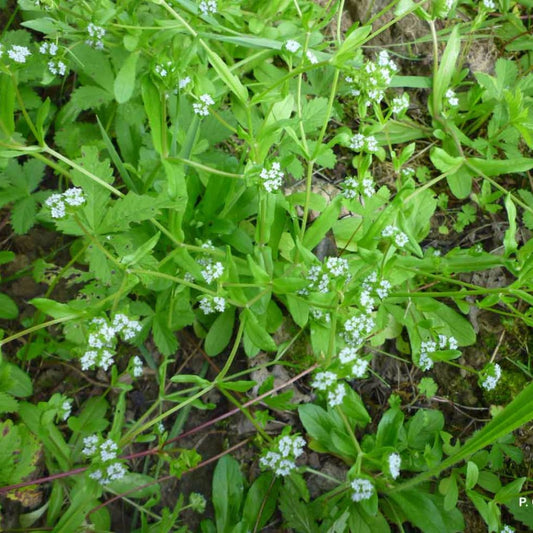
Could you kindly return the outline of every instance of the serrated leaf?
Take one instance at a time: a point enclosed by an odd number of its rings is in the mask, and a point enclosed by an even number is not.
[[[302,108],[302,122],[307,133],[311,133],[322,126],[328,119],[328,99],[323,97],[318,97],[305,102]]]
[[[72,318],[82,316],[85,312],[70,307],[69,305],[45,298],[34,298],[28,302],[41,311],[51,316],[56,319],[61,318]]]
[[[0,413],[12,413],[17,412],[18,408],[18,401],[12,396],[4,392],[0,392]]]
[[[155,344],[161,353],[166,356],[174,354],[178,347],[178,342],[173,332],[171,332],[162,316],[156,315],[152,328],[152,332]]]
[[[74,122],[81,112],[87,110],[93,110],[107,104],[113,100],[113,94],[100,87],[87,85],[76,88],[72,93],[70,100],[62,109],[58,119],[61,126],[68,126],[69,123]]]
[[[30,196],[19,201],[14,205],[11,214],[11,224],[15,232],[19,235],[25,234],[35,223],[35,216],[37,211],[36,206],[36,202],[34,198]]]

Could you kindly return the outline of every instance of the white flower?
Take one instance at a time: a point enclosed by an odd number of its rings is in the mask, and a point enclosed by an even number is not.
[[[371,498],[375,490],[373,485],[368,479],[358,478],[352,481],[351,486],[353,490],[352,496],[352,500],[356,502],[367,500]]]
[[[399,476],[400,473],[401,459],[400,455],[396,453],[391,453],[393,454],[389,455],[388,460],[389,471],[392,478],[395,479]]]
[[[92,456],[96,454],[97,450],[97,446],[99,439],[97,435],[91,435],[84,438],[83,441],[84,448],[82,450],[81,454],[88,456]]]
[[[352,377],[355,378],[362,378],[364,375],[366,371],[369,364],[370,363],[366,360],[358,358],[352,367]]]
[[[140,357],[136,356],[134,356],[132,363],[132,373],[134,377],[141,377],[143,374],[143,363]]]
[[[337,277],[346,275],[348,271],[348,262],[345,258],[335,257],[328,257],[325,263],[327,269],[332,276]]]
[[[187,76],[184,78],[179,79],[178,86],[179,89],[183,89],[188,86],[191,82],[191,78],[188,76]]]
[[[58,219],[63,218],[66,214],[65,204],[64,204],[62,194],[53,194],[45,201],[45,205],[50,209],[52,218]]]
[[[378,144],[376,138],[373,136],[369,136],[365,137],[364,135],[358,133],[353,136],[350,142],[349,147],[355,151],[360,151],[365,150],[372,153],[378,151]]]
[[[117,462],[112,464],[107,467],[106,471],[109,481],[117,480],[123,478],[127,472],[125,468],[122,464]]]
[[[68,188],[63,194],[63,199],[65,203],[71,206],[78,206],[83,205],[86,201],[82,188]]]
[[[287,40],[284,44],[285,49],[292,53],[294,53],[298,51],[301,47],[301,46],[297,41],[293,40]]]
[[[501,377],[501,369],[500,364],[494,363],[484,370],[485,375],[482,380],[481,385],[484,389],[488,391],[493,390],[496,386]]]
[[[334,407],[338,405],[341,405],[346,393],[345,383],[341,382],[336,385],[336,386],[327,393],[327,402],[330,407]]]
[[[458,106],[459,102],[455,92],[451,89],[448,89],[445,94],[445,96],[450,106],[454,107]]]
[[[209,94],[204,94],[199,97],[200,102],[193,103],[193,109],[195,114],[202,116],[209,116],[209,106],[214,105],[214,101]]]
[[[203,15],[216,14],[217,12],[217,1],[215,0],[202,0],[199,5],[199,8]]]
[[[397,226],[389,225],[383,229],[382,234],[381,232],[382,237],[393,237],[396,245],[400,248],[404,247],[408,243],[408,239],[407,235],[396,227]]]
[[[50,42],[44,42],[40,45],[39,49],[39,52],[44,55],[47,54],[51,56],[55,56],[56,55],[58,50],[58,46],[54,43]]]
[[[215,312],[223,312],[226,307],[226,300],[222,297],[217,296],[213,297],[209,296],[204,296],[200,299],[199,306],[200,310],[206,315],[211,314]]]
[[[358,354],[357,350],[353,347],[344,347],[339,353],[339,359],[342,364],[346,364],[351,362],[355,360],[358,356]]]
[[[400,114],[407,110],[409,106],[409,96],[407,93],[403,93],[401,96],[393,99],[391,109],[394,114]]]
[[[314,65],[318,63],[318,60],[316,56],[312,51],[308,50],[306,52],[306,56],[309,62]]]
[[[214,307],[215,311],[221,312],[225,312],[224,311],[226,307],[226,301],[223,297],[215,296],[213,299]]]
[[[135,337],[137,333],[141,331],[142,327],[140,323],[136,320],[133,320],[121,313],[116,315],[113,320],[112,328],[116,334],[121,334],[124,340],[126,341],[130,340]]]
[[[58,76],[63,76],[66,74],[67,68],[66,64],[62,61],[58,60],[59,61],[50,60],[47,65],[49,70],[53,75]]]
[[[163,64],[157,64],[154,68],[155,72],[161,77],[164,78],[166,77],[174,71],[174,68],[172,62],[168,61],[167,63]]]
[[[515,531],[511,526],[505,525],[500,531],[500,533],[515,533]]]
[[[295,459],[303,453],[303,449],[306,443],[304,439],[300,436],[287,436],[282,437],[274,444],[273,449],[265,453],[260,460],[260,465],[264,468],[268,468],[274,471],[275,475],[282,476],[286,476],[296,468]]]
[[[427,352],[421,352],[419,358],[419,366],[421,370],[426,371],[430,370],[433,366],[434,362],[433,361],[430,357]]]
[[[483,0],[482,3],[485,7],[486,8],[490,10],[494,10],[496,9],[496,5],[494,1],[492,0]]]
[[[100,50],[104,48],[103,39],[107,31],[102,27],[98,26],[90,22],[87,28],[87,33],[89,34],[89,38],[84,42],[88,45]]]
[[[27,61],[27,57],[31,55],[30,50],[26,46],[12,45],[10,49],[8,49],[7,53],[8,57],[17,63],[23,64]]]
[[[207,263],[201,273],[205,281],[210,284],[215,280],[220,278],[224,273],[224,265],[220,262],[214,262],[216,263],[210,262],[212,263]]]
[[[283,182],[284,174],[281,170],[280,162],[275,162],[271,165],[270,169],[264,168],[261,170],[260,177],[262,181],[262,184],[265,190],[270,193],[278,190],[282,186]]]
[[[118,447],[116,443],[110,439],[108,439],[102,443],[99,448],[99,453],[102,461],[104,462],[115,459],[117,455],[117,451]]]
[[[325,391],[337,382],[337,375],[332,372],[326,371],[324,372],[320,372],[315,375],[315,378],[311,385],[314,388],[321,391]]]
[[[69,417],[71,413],[72,406],[73,400],[67,398],[62,402],[59,415],[62,421],[66,421]]]

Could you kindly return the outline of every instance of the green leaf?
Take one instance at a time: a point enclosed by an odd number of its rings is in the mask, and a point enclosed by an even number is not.
[[[200,376],[188,374],[181,374],[170,377],[170,381],[174,383],[192,383],[204,387],[210,385],[210,381],[205,379]]]
[[[280,492],[280,501],[279,508],[282,513],[287,526],[298,533],[318,533],[319,528],[316,522],[312,507],[307,502],[302,500],[294,483],[291,476],[286,484],[282,488]]]
[[[236,381],[229,381],[221,382],[218,386],[224,389],[232,391],[242,392],[246,392],[252,388],[256,385],[256,381],[241,380]]]
[[[177,197],[186,198],[187,196],[187,187],[185,177],[185,173],[184,164],[177,162],[172,162],[162,158],[162,162],[167,179],[168,193],[170,199],[176,199]]]
[[[243,497],[243,488],[244,480],[238,462],[230,456],[226,455],[219,460],[215,469],[213,477],[212,490],[212,500],[216,519],[217,533],[230,533],[234,525],[239,521],[240,515],[240,510]]]
[[[162,232],[158,232],[145,242],[142,245],[138,246],[132,254],[125,255],[121,258],[120,262],[125,265],[132,266],[138,264],[145,256],[151,252],[158,242]]]
[[[515,158],[504,160],[494,160],[474,158],[470,158],[466,159],[467,164],[475,171],[489,177],[497,176],[507,174],[527,172],[533,168],[533,158],[515,157]]]
[[[250,341],[258,348],[267,351],[275,351],[277,347],[271,336],[267,332],[265,328],[259,323],[256,317],[249,309],[245,309],[241,314],[241,320],[243,320],[245,325],[244,330]]]
[[[313,249],[325,236],[327,232],[331,229],[333,225],[338,219],[341,207],[342,195],[338,195],[333,200],[319,217],[315,220],[311,226],[306,232],[303,241],[304,246],[309,249]]]
[[[459,55],[461,39],[459,32],[459,26],[455,25],[449,37],[447,45],[440,62],[437,72],[433,81],[433,87],[434,97],[433,102],[436,108],[432,110],[434,115],[440,115],[442,108],[444,98],[446,91],[450,88],[452,77],[456,71],[457,60]]]
[[[13,413],[18,411],[18,401],[10,395],[4,392],[0,392],[0,414],[5,413]]]
[[[158,483],[154,483],[154,478],[148,475],[132,472],[127,472],[124,477],[114,481],[109,485],[112,491],[118,494],[126,492],[128,493],[128,498],[147,498],[151,497],[159,499],[160,491],[160,486]],[[138,489],[134,490],[136,486]]]
[[[13,207],[11,215],[11,224],[16,234],[20,235],[24,234],[34,225],[36,212],[37,211],[35,198],[30,196],[18,201]]]
[[[19,483],[33,473],[36,469],[39,455],[40,446],[37,440],[28,430],[24,425],[20,424],[14,425],[10,419],[0,423],[0,434],[2,437],[0,440],[0,483],[2,486]]]
[[[348,34],[337,51],[330,60],[333,64],[343,68],[346,62],[352,59],[357,52],[359,48],[363,45],[372,29],[371,25],[367,25],[355,29]]]
[[[395,492],[390,493],[388,497],[395,503],[398,508],[397,512],[401,515],[406,516],[409,521],[425,533],[452,533],[464,531],[464,524],[462,515],[458,509],[446,511],[444,510],[442,498],[422,491],[410,490],[409,491]]]
[[[57,533],[71,533],[78,530],[85,520],[90,510],[99,504],[97,498],[98,494],[101,490],[96,482],[87,483],[86,479],[83,478],[78,480],[76,484],[70,493],[69,506],[53,529]]]
[[[465,159],[462,157],[456,157],[452,156],[439,147],[435,147],[430,154],[430,158],[435,167],[443,173],[447,174],[446,178],[452,192],[459,199],[465,198],[470,194],[472,181],[472,177],[468,171],[463,166]]]
[[[69,305],[45,298],[33,298],[29,303],[46,314],[51,316],[56,319],[65,319],[83,316],[84,311],[73,309]]]
[[[18,315],[18,309],[16,304],[7,294],[0,293],[0,319],[15,319]]]
[[[243,105],[247,105],[248,93],[246,89],[237,76],[235,76],[221,58],[207,45],[201,41],[207,54],[209,61],[221,79],[226,85],[235,95],[240,100]]]
[[[503,243],[504,241],[505,256],[507,257],[518,249],[518,244],[515,237],[517,229],[516,218],[517,212],[516,207],[513,201],[510,193],[508,193],[505,198],[504,203],[507,212],[509,223],[509,227],[505,233]]]
[[[149,77],[145,77],[142,82],[142,97],[146,113],[150,126],[152,141],[155,149],[160,155],[162,152],[163,135],[167,136],[166,126],[163,122],[163,113],[160,94],[157,88]]]
[[[72,69],[81,74],[85,74],[88,76],[108,93],[113,99],[114,77],[110,62],[107,57],[107,53],[103,51],[97,50],[87,45],[82,44],[71,51],[77,61],[72,61]]]
[[[495,494],[494,499],[494,503],[507,503],[513,499],[517,499],[527,478],[522,477],[516,479],[504,486]]]
[[[166,356],[174,354],[178,347],[178,342],[175,335],[169,328],[165,320],[165,316],[157,314],[153,323],[152,330],[154,341],[157,347],[162,354]]]
[[[272,473],[268,472],[261,475],[255,480],[248,491],[243,508],[243,518],[246,522],[249,530],[259,531],[263,529],[275,511],[280,484],[275,481]]]
[[[61,127],[68,127],[70,123],[75,121],[78,116],[82,111],[89,110],[94,110],[112,101],[113,95],[100,87],[85,85],[75,89],[70,96],[70,100],[61,110],[58,117],[58,122]]]
[[[132,96],[135,85],[135,77],[137,61],[139,56],[139,52],[135,52],[130,55],[123,64],[114,82],[114,93],[116,101],[120,104],[127,102]]]
[[[15,88],[11,77],[7,74],[2,72],[0,75],[0,93],[2,96],[2,105],[0,105],[0,134],[7,139],[10,139],[15,129],[14,115],[15,105]]]
[[[204,347],[206,354],[210,356],[218,355],[220,353],[227,347],[233,334],[233,330],[235,319],[235,307],[230,307],[218,316],[212,325],[206,337]]]
[[[466,490],[474,488],[477,483],[479,475],[479,469],[477,465],[472,461],[468,461],[465,482],[465,486]]]

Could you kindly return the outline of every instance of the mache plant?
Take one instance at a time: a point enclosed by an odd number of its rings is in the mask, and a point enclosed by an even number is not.
[[[30,300],[35,315],[5,325],[0,376],[2,495],[36,509],[20,516],[20,527],[46,527],[64,533],[88,528],[113,530],[108,506],[119,499],[133,507],[131,531],[187,531],[184,510],[205,511],[202,495],[178,496],[173,509],[161,505],[161,484],[216,461],[209,517],[200,523],[201,531],[260,531],[279,518],[293,531],[389,531],[408,523],[427,533],[464,531],[465,523],[458,498],[467,498],[491,531],[508,531],[501,509],[530,524],[516,506],[527,476],[508,482],[497,475],[507,457],[519,464],[523,459],[510,434],[531,420],[533,386],[526,386],[512,401],[463,441],[448,430],[443,412],[431,402],[438,385],[424,376],[412,403],[390,391],[387,409],[371,409],[360,385],[373,378],[394,389],[378,372],[382,361],[396,360],[421,374],[443,365],[486,392],[496,389],[506,367],[496,354],[472,366],[461,357],[478,338],[467,316],[473,307],[531,326],[533,240],[517,237],[521,220],[531,230],[532,197],[526,186],[510,188],[510,179],[524,183],[533,159],[523,155],[531,147],[533,75],[514,59],[498,59],[494,75],[470,72],[462,65],[462,45],[487,31],[492,13],[512,27],[524,2],[393,1],[374,16],[341,32],[345,0],[328,1],[324,7],[308,0],[97,1],[21,0],[0,41],[0,169],[1,205],[10,205],[12,230],[23,235],[36,223],[67,238],[69,261],[49,257],[34,265],[33,276],[49,285],[44,295]],[[442,250],[427,243],[442,194],[461,202],[471,196],[482,212],[506,211],[506,227],[499,251],[487,251],[478,246]],[[400,55],[393,46],[374,50],[368,43],[409,15],[426,22],[433,53],[433,70],[424,75],[402,75]],[[254,428],[254,436],[232,443],[218,456],[204,459],[197,450],[180,447],[180,440],[240,412]],[[71,369],[102,393],[85,399],[70,382],[48,398],[36,397],[28,371],[40,364]],[[194,332],[208,361],[199,373],[176,371],[182,331]],[[213,410],[208,394],[215,390],[235,408],[194,429],[183,429],[192,409]],[[127,416],[128,394],[150,380],[155,383],[156,396],[136,419]],[[485,287],[468,281],[468,274],[503,268],[513,280],[505,286]],[[254,377],[257,369],[288,368],[293,376],[281,385]],[[286,387],[305,378],[311,389],[307,402],[297,405]],[[338,477],[308,464],[311,450],[337,465]],[[424,124],[409,111],[415,92],[428,98]],[[10,295],[2,294],[0,317],[14,321],[19,312]],[[298,420],[275,433],[272,424],[281,412],[297,411]],[[248,470],[227,454],[247,446],[253,465]],[[319,175],[339,177],[330,196],[317,187]],[[72,298],[60,302],[52,297],[59,282],[68,285]],[[321,478],[323,491],[310,497],[310,480]],[[37,503],[44,483],[50,483],[44,504]],[[12,261],[15,254],[5,251],[0,262]],[[235,367],[244,354],[247,369]],[[266,351],[267,363],[253,359]],[[327,33],[334,20],[336,36]]]

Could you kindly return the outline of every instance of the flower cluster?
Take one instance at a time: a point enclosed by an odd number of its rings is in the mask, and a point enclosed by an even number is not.
[[[496,9],[496,5],[494,1],[495,0],[483,0],[482,3],[485,8],[489,10],[494,10]]]
[[[366,177],[359,180],[354,177],[349,177],[344,180],[343,185],[343,193],[344,197],[348,199],[352,199],[358,197],[357,196],[371,198],[375,193],[375,185],[372,177]]]
[[[511,527],[507,525],[506,525],[501,529],[500,533],[515,533],[515,530]]]
[[[189,76],[185,76],[187,77],[181,78],[178,81],[178,89],[180,90],[186,88],[192,81],[190,77]]]
[[[377,272],[373,271],[362,283],[362,290],[360,296],[360,302],[368,314],[372,313],[376,305],[376,299],[382,300],[387,297],[392,286],[388,280],[378,280]]]
[[[87,457],[91,458],[92,464],[96,466],[89,475],[90,478],[96,480],[102,485],[106,485],[115,480],[123,478],[127,471],[123,464],[116,460],[117,456],[118,446],[112,439],[103,440],[99,435],[91,435],[83,439],[83,443],[84,447],[81,453]]]
[[[207,295],[202,297],[199,302],[199,307],[205,315],[211,314],[217,312],[223,312],[226,308],[226,301],[224,297],[218,296],[211,296]]]
[[[194,113],[200,116],[209,116],[209,106],[214,105],[214,101],[212,97],[208,94],[204,94],[199,97],[199,102],[193,103],[193,109]]]
[[[129,319],[125,314],[116,314],[111,325],[106,318],[100,317],[94,318],[91,322],[89,327],[88,344],[89,348],[81,358],[81,364],[82,370],[87,370],[95,367],[99,367],[107,371],[110,366],[114,363],[114,351],[117,340],[116,336],[120,335],[124,341],[131,341],[141,329],[141,325],[138,321]]]
[[[284,44],[284,48],[288,51],[292,53],[296,53],[301,47],[300,43],[294,40],[287,40]]]
[[[424,371],[430,370],[433,366],[434,362],[430,355],[437,351],[448,350],[456,350],[458,347],[458,343],[455,337],[448,337],[445,335],[438,335],[438,342],[431,340],[423,341],[421,344],[421,348],[418,366]]]
[[[66,74],[67,68],[66,64],[61,60],[57,59],[58,46],[52,42],[43,42],[39,48],[39,52],[43,55],[49,56],[49,59],[47,63],[48,68],[51,73],[56,76],[63,76]]]
[[[391,109],[393,114],[400,115],[404,113],[408,109],[409,105],[409,97],[408,93],[404,93],[399,97],[397,97],[392,100]]]
[[[392,478],[395,479],[400,475],[401,459],[400,455],[397,453],[391,453],[388,458],[388,462],[389,472]]]
[[[448,89],[445,94],[445,97],[449,106],[453,107],[457,107],[459,105],[459,101],[457,97],[455,92],[451,89]]]
[[[387,225],[381,233],[382,237],[388,238],[392,238],[394,242],[397,247],[402,248],[408,243],[408,236],[397,227],[392,225]]]
[[[76,207],[83,205],[86,200],[81,188],[71,188],[60,194],[53,194],[45,201],[45,205],[50,209],[52,218],[60,219],[66,216],[67,206]]]
[[[384,97],[385,91],[390,85],[393,77],[398,71],[397,65],[391,60],[387,51],[381,50],[376,61],[367,61],[364,66],[359,72],[356,80],[350,76],[345,79],[352,85],[351,91],[351,95],[362,98],[363,105],[369,106],[373,103],[380,103]]]
[[[378,151],[378,144],[376,138],[373,136],[365,136],[359,133],[353,136],[350,141],[349,147],[353,150],[358,152],[362,151],[366,151],[370,153],[374,153]]]
[[[270,169],[264,168],[261,170],[260,175],[261,183],[265,190],[270,193],[277,191],[282,186],[283,182],[284,174],[281,170],[280,162],[275,162],[271,165]]]
[[[321,265],[315,265],[309,268],[307,278],[309,279],[309,283],[308,287],[300,290],[298,294],[307,295],[312,290],[316,290],[321,293],[325,294],[329,292],[332,283],[339,279],[346,281],[348,277],[348,263],[346,259],[337,257],[327,257]]]
[[[502,373],[500,365],[497,363],[492,363],[485,367],[482,372],[480,384],[485,390],[489,391],[494,389],[498,383],[501,377]]]
[[[104,47],[103,39],[107,31],[102,27],[96,25],[90,22],[87,28],[87,32],[89,36],[84,43],[95,48],[101,51]]]
[[[276,440],[271,450],[267,451],[261,458],[259,462],[262,467],[273,470],[274,474],[278,476],[288,476],[296,467],[295,460],[303,453],[303,449],[306,443],[304,439],[298,435],[285,435]]]
[[[358,354],[357,349],[352,346],[347,346],[342,349],[339,353],[338,358],[341,364],[345,367],[349,366],[349,377],[356,378],[362,378],[366,372],[369,363],[367,360],[360,358]]]
[[[72,408],[73,400],[64,395],[60,393],[55,393],[50,398],[47,403],[47,410],[53,411],[57,421],[67,421],[70,416]]]
[[[201,274],[204,279],[206,283],[210,284],[214,281],[222,277],[224,273],[224,265],[219,261],[214,261],[212,257],[207,254],[205,254],[196,261],[203,267]],[[215,249],[210,241],[205,242],[207,243],[202,244],[202,248],[208,250],[213,250]]]
[[[314,65],[318,63],[318,59],[315,54],[315,53],[309,50],[307,50],[306,53],[306,57],[309,62]]]
[[[22,64],[26,63],[27,58],[31,55],[30,49],[25,46],[13,45],[7,50],[7,54],[10,59],[16,63]]]
[[[328,405],[332,408],[338,405],[341,405],[345,395],[346,395],[346,386],[344,382],[339,382],[337,374],[330,371],[324,371],[316,374],[314,380],[311,384],[312,387],[321,392],[325,392]]]
[[[369,314],[361,314],[352,317],[347,320],[344,325],[344,334],[343,334],[345,341],[348,345],[356,347],[360,346],[371,333],[376,325],[374,320]]]
[[[310,310],[311,315],[315,320],[320,321],[324,321],[328,325],[331,321],[331,316],[329,312],[324,312],[324,311],[320,309],[315,307],[311,307]]]
[[[363,478],[356,478],[351,482],[352,494],[352,501],[357,502],[370,499],[375,491],[374,486],[370,480]]]
[[[154,69],[156,73],[157,74],[162,78],[166,78],[168,75],[173,73],[175,69],[172,62],[168,60],[168,62],[155,65]]]
[[[143,374],[143,364],[142,359],[138,356],[134,356],[131,361],[132,376],[137,378],[142,376]]]
[[[202,0],[199,5],[199,9],[202,13],[204,15],[216,14],[217,12],[217,1],[215,0]]]

